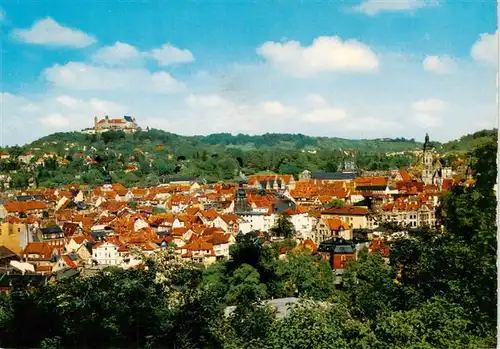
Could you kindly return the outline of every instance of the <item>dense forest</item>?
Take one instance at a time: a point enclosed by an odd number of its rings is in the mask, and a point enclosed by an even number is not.
[[[496,199],[493,189],[497,175],[496,159],[497,151],[496,139],[475,148],[471,155],[477,183],[472,187],[456,186],[442,199],[444,231],[435,231],[427,228],[410,231],[410,237],[391,242],[389,263],[385,263],[380,254],[361,251],[357,261],[350,263],[345,271],[343,287],[336,288],[328,265],[306,250],[290,250],[285,259],[278,258],[279,246],[295,244],[290,240],[270,244],[251,234],[239,236],[230,251],[231,259],[205,268],[174,259],[169,251],[145,258],[148,268],[124,270],[109,268],[93,276],[76,276],[32,289],[17,284],[11,294],[0,296],[0,347],[80,348],[235,348],[287,349],[298,348],[419,348],[496,348],[496,295],[497,285],[496,262]],[[290,296],[300,297],[302,301],[285,317],[279,317],[260,300]],[[236,306],[232,313],[225,313],[226,306]]]
[[[51,187],[75,183],[102,184],[108,171],[114,181],[130,185],[156,185],[174,177],[192,177],[203,178],[210,182],[233,180],[241,174],[251,174],[264,171],[297,175],[304,170],[330,172],[343,169],[345,164],[351,162],[360,170],[384,170],[402,168],[417,164],[420,160],[413,151],[421,149],[422,144],[402,138],[396,139],[353,140],[335,138],[322,138],[288,134],[267,134],[259,136],[216,134],[205,136],[186,137],[154,129],[131,133],[109,132],[98,135],[88,135],[76,132],[68,133],[56,133],[21,147],[16,146],[5,149],[13,156],[0,162],[0,171],[11,171],[13,188],[23,188],[31,182],[44,187]],[[463,137],[459,140],[444,144],[434,143],[435,147],[452,161],[461,152],[467,151],[491,139],[497,131],[482,131]],[[28,167],[18,160],[18,156],[32,151],[35,155]],[[34,164],[39,155],[51,152],[57,154],[58,159],[48,159],[43,163]]]

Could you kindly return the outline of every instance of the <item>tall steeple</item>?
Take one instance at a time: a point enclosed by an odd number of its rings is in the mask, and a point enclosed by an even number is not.
[[[428,185],[433,183],[434,169],[434,155],[431,148],[430,139],[428,133],[426,133],[425,140],[423,147],[423,154],[422,158],[423,164],[422,176],[422,180],[424,184]]]
[[[239,185],[238,191],[237,189],[234,205],[234,211],[235,213],[240,212],[247,212],[252,211],[251,207],[246,196],[246,192],[241,182]]]
[[[424,153],[429,146],[430,140],[428,133],[426,133],[425,140],[423,147]]]

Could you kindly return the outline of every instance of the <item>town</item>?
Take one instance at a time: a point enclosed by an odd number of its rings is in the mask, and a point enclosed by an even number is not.
[[[498,107],[498,13],[496,1],[365,0],[345,1],[53,1],[4,1],[0,6],[1,43],[0,92],[0,348],[249,349],[432,349],[498,347]]]
[[[418,168],[404,168],[385,171],[359,171],[347,163],[340,172],[311,172],[305,169],[297,176],[276,173],[256,174],[241,177],[238,182],[222,182],[209,184],[196,178],[171,178],[168,183],[147,187],[127,187],[120,183],[114,183],[108,174],[104,184],[95,186],[72,184],[57,188],[27,188],[19,190],[6,190],[2,195],[0,207],[1,228],[0,245],[3,280],[1,290],[8,291],[13,278],[29,278],[35,274],[44,282],[64,277],[93,273],[109,266],[125,268],[140,268],[145,266],[134,251],[138,249],[149,255],[167,249],[173,249],[179,258],[208,266],[222,259],[230,259],[230,249],[239,235],[252,234],[266,241],[278,241],[287,238],[294,240],[299,248],[306,248],[328,262],[340,284],[345,262],[356,258],[359,251],[366,247],[371,251],[382,251],[388,259],[387,242],[394,236],[404,234],[410,229],[425,227],[441,230],[440,209],[440,197],[454,185],[469,186],[474,183],[471,170],[466,166],[452,168],[442,161],[432,146],[427,134],[422,151]],[[136,120],[126,116],[123,120],[106,118],[95,121],[93,132],[103,133],[120,127],[126,130],[135,130]],[[43,164],[52,154],[42,154],[38,160],[30,153],[18,156],[19,162]],[[282,248],[279,253],[286,258],[287,248]],[[3,153],[2,158],[7,160],[11,154]]]

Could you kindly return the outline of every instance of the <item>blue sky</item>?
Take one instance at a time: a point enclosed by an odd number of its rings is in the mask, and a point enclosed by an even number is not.
[[[495,1],[451,2],[431,0],[355,1],[320,2],[318,1],[269,1],[127,1],[53,1],[7,2],[2,9],[1,144],[6,145],[21,144],[54,132],[80,129],[91,125],[94,116],[119,117],[124,114],[134,115],[142,126],[154,127],[185,135],[219,132],[245,133],[286,132],[355,138],[402,137],[422,138],[426,131],[435,139],[445,141],[483,128],[496,126],[496,71],[498,58],[498,39]]]

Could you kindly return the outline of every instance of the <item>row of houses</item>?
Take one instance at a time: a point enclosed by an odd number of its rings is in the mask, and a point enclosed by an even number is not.
[[[317,178],[306,173],[297,180],[290,175],[260,175],[250,176],[247,183],[210,185],[192,180],[181,181],[148,188],[129,188],[117,183],[110,183],[92,188],[76,185],[55,189],[36,189],[3,196],[0,200],[1,233],[0,244],[29,264],[33,265],[38,272],[56,272],[65,268],[83,268],[111,266],[133,267],[141,264],[133,252],[137,249],[149,254],[167,248],[173,248],[178,257],[208,265],[219,259],[230,257],[229,251],[238,234],[270,232],[282,215],[287,216],[294,227],[296,239],[301,243],[308,241],[316,246],[332,239],[352,240],[356,229],[375,230],[384,222],[393,222],[411,228],[440,225],[436,215],[440,195],[453,185],[471,185],[471,180],[462,181],[451,179],[444,180],[441,187],[434,184],[426,184],[406,171],[402,170],[387,176],[356,176],[352,172]]]

